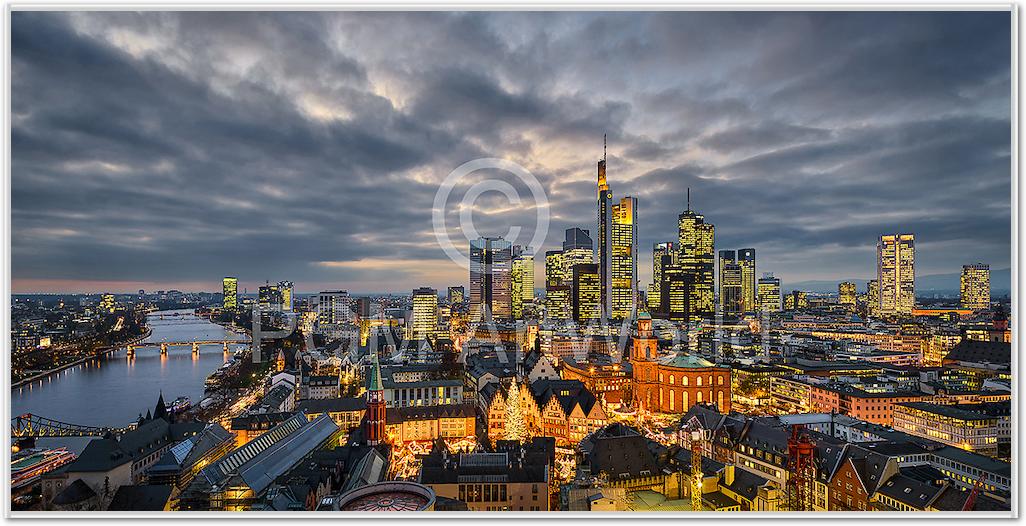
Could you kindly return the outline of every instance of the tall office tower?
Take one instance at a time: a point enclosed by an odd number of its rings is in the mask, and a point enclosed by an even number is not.
[[[572,280],[571,290],[573,319],[579,323],[586,323],[598,321],[601,315],[600,306],[601,297],[599,272],[598,265],[593,263],[576,264],[571,270]]]
[[[281,281],[278,285],[281,303],[281,308],[283,311],[290,312],[294,310],[294,284],[290,281]]]
[[[704,216],[691,210],[690,205],[690,192],[688,189],[687,210],[679,216],[679,252],[678,261],[691,283],[689,303],[689,322],[695,322],[705,318],[711,318],[715,315],[714,304],[715,257],[714,252],[714,225],[704,222]]]
[[[755,312],[758,308],[758,299],[756,281],[756,273],[755,248],[744,248],[737,251],[737,264],[741,267],[742,275],[742,310],[745,312]]]
[[[877,316],[879,309],[879,292],[880,292],[878,280],[871,280],[867,282],[867,295],[866,293],[867,316]]]
[[[465,300],[465,290],[463,286],[454,286],[448,287],[447,296],[447,302],[451,305],[462,304]]]
[[[534,299],[534,261],[533,254],[527,253],[514,246],[514,257],[511,266],[511,303],[512,315],[514,319],[522,319],[525,303],[532,303]]]
[[[280,310],[282,301],[281,300],[282,297],[280,289],[278,285],[266,284],[258,288],[258,303],[261,310]]]
[[[563,251],[547,251],[545,255],[545,292],[546,319],[563,320],[568,319],[570,314],[569,287],[565,285],[566,279],[566,271]]]
[[[564,281],[571,279],[571,270],[573,266],[579,263],[591,263],[595,262],[595,256],[593,242],[589,235],[589,231],[575,227],[566,230],[565,235],[565,239],[562,245],[562,249],[561,260],[563,265],[562,269],[564,284],[569,284]]]
[[[317,294],[318,301],[317,304],[317,319],[319,324],[324,325],[334,325],[352,322],[352,309],[348,292],[344,290],[335,290],[333,291],[323,291]]]
[[[743,313],[743,276],[742,267],[737,263],[735,250],[720,250],[719,255],[719,280],[720,286],[719,299],[723,315],[728,316],[735,316]]]
[[[960,289],[961,305],[963,309],[980,310],[984,310],[989,308],[991,299],[990,290],[990,274],[989,265],[981,263],[964,265],[963,264],[960,283]]]
[[[764,273],[763,277],[759,279],[757,284],[759,303],[759,310],[766,312],[777,312],[781,310],[781,290],[779,278],[775,278],[772,273]]]
[[[612,246],[612,223],[613,219],[612,202],[612,193],[609,187],[606,176],[606,147],[604,134],[603,143],[603,159],[598,162],[597,232],[596,247],[594,255],[594,262],[598,264],[600,280],[601,297],[600,302],[602,315],[610,314],[612,306],[611,289],[612,283],[611,272],[613,251]]]
[[[882,235],[878,242],[878,268],[877,277],[879,289],[879,314],[884,316],[905,315],[911,315],[915,304],[914,279],[914,261],[915,251],[913,234],[897,234],[895,235]]]
[[[850,311],[854,310],[857,302],[857,297],[856,284],[853,282],[843,282],[838,285],[839,304],[845,306]]]
[[[524,268],[520,262],[520,258],[515,256],[511,264],[510,278],[511,282],[511,314],[513,319],[518,320],[523,318],[524,305],[523,294]]]
[[[512,314],[511,289],[511,274],[512,244],[501,238],[483,237],[470,242],[470,312],[472,320],[479,321],[489,316],[500,319],[509,319]]]
[[[238,300],[237,287],[238,281],[236,277],[225,277],[223,280],[223,299],[222,306],[225,310],[238,308]]]
[[[356,307],[355,312],[356,316],[363,320],[371,318],[371,306],[372,300],[368,297],[361,297],[356,299]]]
[[[573,227],[565,230],[565,238],[562,245],[563,251],[568,251],[576,249],[585,249],[592,253],[595,244],[590,236],[590,231],[586,229],[582,229],[577,227]]]
[[[420,340],[429,338],[433,338],[436,334],[438,325],[438,295],[435,289],[427,287],[423,287],[413,290],[412,294],[413,312],[410,336],[412,340]]]
[[[690,320],[691,308],[691,302],[693,298],[693,287],[692,276],[685,272],[681,264],[673,262],[674,257],[670,254],[662,256],[662,272],[660,288],[660,305],[659,314],[662,318],[678,322],[684,322]]]
[[[638,252],[637,229],[637,199],[633,197],[620,198],[619,204],[612,206],[613,214],[611,235],[612,241],[611,270],[611,306],[610,317],[619,320],[629,318],[635,310],[638,296],[637,275],[637,256]]]
[[[106,293],[101,296],[101,299],[99,305],[99,310],[106,313],[113,313],[115,310],[115,296],[112,294]]]
[[[660,307],[660,295],[662,283],[663,267],[663,256],[671,256],[671,262],[675,253],[672,241],[653,244],[653,279],[647,290],[647,304],[650,311],[658,311]]]

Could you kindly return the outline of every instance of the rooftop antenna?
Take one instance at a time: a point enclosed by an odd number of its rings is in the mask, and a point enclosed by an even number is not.
[[[606,135],[604,132],[603,139],[603,162],[607,161],[606,160],[606,148],[607,146]]]
[[[690,187],[687,187],[687,195],[686,199],[687,205],[687,211],[690,211]]]

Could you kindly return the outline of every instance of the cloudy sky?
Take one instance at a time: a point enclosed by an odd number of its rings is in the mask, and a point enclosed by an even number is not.
[[[616,197],[631,194],[639,199],[640,280],[651,280],[651,244],[676,238],[676,220],[690,186],[693,206],[716,226],[716,249],[756,247],[758,272],[772,271],[786,282],[872,277],[876,237],[884,233],[916,233],[918,274],[950,273],[975,260],[1003,269],[1010,263],[1010,15],[1006,12],[978,13],[156,13],[17,13],[12,15],[12,278],[14,291],[130,291],[148,289],[218,290],[222,275],[236,275],[250,291],[265,280],[293,279],[301,292],[343,287],[355,292],[400,291],[467,282],[467,273],[440,250],[432,226],[432,204],[440,184],[454,168],[475,158],[505,158],[527,168],[544,188],[551,220],[547,240],[537,251],[556,249],[567,226],[595,229],[595,166],[607,133],[609,182]],[[450,239],[466,251],[459,213],[464,209],[480,234],[500,235],[520,225],[522,244],[531,239],[540,207],[522,182],[509,173],[482,170],[460,180],[444,208]],[[461,207],[466,190],[485,180],[507,181],[521,198],[518,205],[494,190]]]

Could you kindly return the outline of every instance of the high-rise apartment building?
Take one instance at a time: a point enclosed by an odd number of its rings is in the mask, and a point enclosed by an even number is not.
[[[671,256],[670,263],[676,255],[673,242],[661,242],[653,245],[653,279],[647,290],[647,304],[650,311],[659,311],[661,302],[660,297],[662,284],[663,268],[663,256]]]
[[[447,296],[447,301],[449,305],[453,305],[462,304],[465,300],[465,290],[463,286],[454,286],[448,287]]]
[[[470,317],[475,320],[485,319],[489,316],[501,319],[509,319],[512,315],[511,273],[512,253],[512,243],[501,238],[484,237],[470,241]]]
[[[320,325],[337,325],[352,322],[352,309],[348,292],[344,290],[336,290],[332,291],[323,291],[317,294],[317,320]]]
[[[963,265],[960,282],[960,293],[961,305],[963,309],[984,310],[990,307],[991,298],[989,265],[981,263]]]
[[[913,234],[896,234],[894,235],[882,235],[878,241],[877,260],[877,276],[879,291],[879,314],[885,316],[910,316],[915,305],[914,279],[915,275],[914,267],[915,251]]]
[[[719,281],[720,285],[719,298],[723,315],[728,316],[737,316],[743,312],[743,276],[742,267],[737,263],[735,250],[720,250],[719,255]]]
[[[571,288],[572,304],[572,318],[579,323],[592,323],[598,321],[601,315],[600,305],[601,297],[599,272],[598,265],[593,263],[583,263],[574,266],[571,270],[572,282]]]
[[[857,297],[856,284],[853,282],[841,282],[838,287],[839,304],[843,305],[849,310],[854,310],[857,302]]]
[[[635,310],[638,295],[637,278],[637,256],[638,252],[637,231],[637,199],[633,197],[623,197],[613,208],[612,230],[611,238],[612,244],[611,269],[611,307],[610,316],[614,319],[625,319],[630,317]]]
[[[688,322],[695,322],[705,318],[711,318],[715,315],[714,302],[715,275],[714,226],[705,222],[703,215],[697,213],[690,208],[690,194],[688,190],[687,209],[679,217],[678,262],[691,283]]]
[[[223,293],[222,308],[226,310],[238,308],[238,294],[237,289],[238,281],[236,277],[223,277]]]
[[[742,248],[737,251],[737,264],[741,267],[742,279],[742,310],[745,312],[755,312],[758,308],[758,299],[756,273],[755,248]]]
[[[410,335],[411,339],[416,340],[426,339],[435,337],[438,325],[438,295],[435,289],[427,287],[424,287],[413,290],[412,296],[413,312]]]
[[[781,288],[779,278],[775,278],[772,273],[764,273],[763,277],[759,279],[757,284],[760,310],[764,312],[777,312],[781,310]]]

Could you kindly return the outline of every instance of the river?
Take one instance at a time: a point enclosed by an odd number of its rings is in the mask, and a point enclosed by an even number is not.
[[[135,358],[128,358],[125,349],[88,361],[11,390],[12,416],[29,413],[73,424],[122,427],[153,408],[160,392],[169,405],[178,396],[188,396],[195,405],[204,397],[204,379],[228,359],[221,344],[201,345],[198,357],[192,354],[191,346],[172,346],[166,356],[161,356],[159,346],[136,348]],[[246,335],[234,333],[193,314],[191,310],[150,312],[147,323],[153,333],[143,342],[214,340],[245,341]],[[232,344],[228,347],[233,352],[241,346]]]

